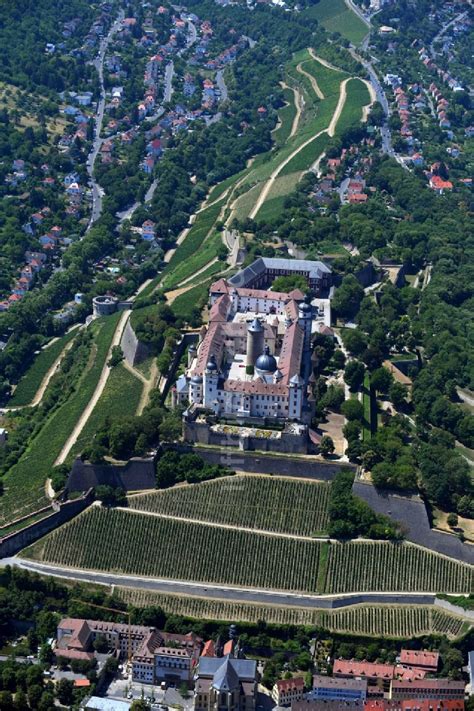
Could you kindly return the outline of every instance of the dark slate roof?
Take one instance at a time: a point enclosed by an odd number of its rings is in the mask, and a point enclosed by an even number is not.
[[[230,658],[228,656],[214,675],[212,685],[215,690],[221,692],[231,692],[239,689],[240,685],[240,680],[238,675],[231,662]]]
[[[228,673],[236,676],[239,682],[244,681],[252,681],[256,679],[257,671],[256,660],[236,659],[229,657],[223,658],[201,657],[199,661],[197,676],[204,677],[213,678],[213,683],[217,680],[223,679],[225,675],[221,672],[225,668],[231,667],[233,671]]]
[[[231,285],[237,287],[244,287],[256,277],[261,275],[266,271],[271,269],[274,270],[304,272],[312,279],[316,279],[321,278],[324,273],[331,273],[331,269],[327,265],[320,261],[303,260],[279,258],[266,258],[260,257],[254,262],[238,272],[227,280]]]

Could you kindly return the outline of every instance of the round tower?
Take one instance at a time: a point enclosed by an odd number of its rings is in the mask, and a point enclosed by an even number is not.
[[[218,409],[216,402],[218,391],[219,372],[217,362],[214,354],[212,354],[209,359],[204,372],[203,386],[204,405],[215,410]]]
[[[261,321],[256,316],[248,326],[247,334],[246,366],[255,366],[256,360],[262,353],[264,349],[264,328]]]
[[[308,353],[311,348],[312,311],[311,296],[307,295],[302,303],[300,303],[298,307],[298,322],[304,333],[304,350]]]
[[[196,343],[191,343],[188,350],[188,363],[187,361],[188,368],[190,368],[197,354],[197,348],[195,344]]]

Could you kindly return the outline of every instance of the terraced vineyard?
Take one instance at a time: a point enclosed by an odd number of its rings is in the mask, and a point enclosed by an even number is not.
[[[239,620],[253,622],[263,619],[269,623],[299,625],[317,625],[334,632],[397,638],[412,638],[416,636],[431,634],[445,634],[451,638],[457,637],[466,630],[468,624],[462,618],[435,608],[434,606],[359,606],[343,608],[333,611],[283,606],[278,607],[220,600],[214,600],[158,593],[118,587],[115,594],[125,602],[136,607],[159,606],[168,613],[201,619],[232,621]]]
[[[56,459],[75,426],[77,421],[93,394],[100,376],[121,312],[96,320],[91,327],[94,333],[94,344],[89,361],[84,368],[73,391],[67,400],[58,409],[54,409],[38,433],[32,440],[25,452],[17,462],[4,476],[5,492],[2,497],[2,503],[0,511],[0,524],[5,525],[18,518],[34,512],[50,503],[45,494],[45,480],[50,474]]]
[[[370,636],[399,637],[408,638],[433,633],[442,633],[452,637],[458,636],[462,631],[464,624],[463,619],[436,609],[430,606],[410,606],[396,607],[380,605],[381,606],[359,606],[337,610],[329,612],[322,611],[320,617],[320,624],[325,628],[335,632],[347,632]]]
[[[339,593],[355,591],[394,591],[453,592],[457,590],[470,593],[474,588],[474,567],[453,560],[413,545],[375,542],[355,542],[344,544],[334,544],[330,546],[327,567],[326,592]]]
[[[123,573],[249,586],[305,591],[314,590],[321,549],[326,543],[258,534],[166,519],[122,510],[109,510],[94,506],[71,522],[53,532],[26,551],[26,555],[41,560],[69,566]]]
[[[371,542],[329,543],[275,534],[257,533],[172,519],[126,510],[108,510],[94,506],[69,523],[53,532],[27,550],[25,556],[55,564],[129,574],[293,591],[335,593],[373,591],[468,593],[474,588],[474,568],[407,543]]]
[[[326,529],[328,522],[327,510],[330,487],[328,483],[286,479],[282,477],[265,477],[244,475],[225,478],[184,487],[175,488],[143,495],[134,496],[129,499],[129,506],[133,509],[184,518],[190,518],[270,531],[308,536]]]

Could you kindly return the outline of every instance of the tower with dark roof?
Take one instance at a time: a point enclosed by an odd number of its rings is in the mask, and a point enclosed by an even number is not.
[[[254,367],[257,359],[263,352],[264,340],[264,328],[261,320],[256,316],[249,324],[247,328],[247,338],[246,361],[246,367]]]

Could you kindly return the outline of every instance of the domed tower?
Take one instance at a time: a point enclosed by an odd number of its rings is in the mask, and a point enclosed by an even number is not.
[[[193,362],[193,361],[197,354],[197,348],[195,344],[196,343],[191,343],[188,350],[188,368],[190,368]]]
[[[246,366],[255,366],[258,356],[263,352],[264,344],[264,327],[261,321],[256,316],[247,328],[247,343],[246,362]]]
[[[217,413],[217,402],[216,404],[218,389],[219,372],[215,356],[213,353],[210,357],[205,369],[203,381],[204,389],[204,406],[213,409]]]
[[[272,376],[277,370],[277,362],[274,356],[271,355],[269,347],[265,345],[264,353],[258,357],[255,363],[255,369],[257,374],[261,376]]]
[[[189,387],[189,397],[191,404],[203,404],[203,377],[200,375],[193,375],[190,380]]]
[[[306,294],[304,301],[299,304],[298,309],[298,323],[303,330],[304,334],[304,349],[310,351],[311,339],[312,315],[311,296]]]
[[[298,375],[296,374],[291,377],[289,385],[289,418],[294,419],[301,420],[303,404],[304,404],[304,380]]]

